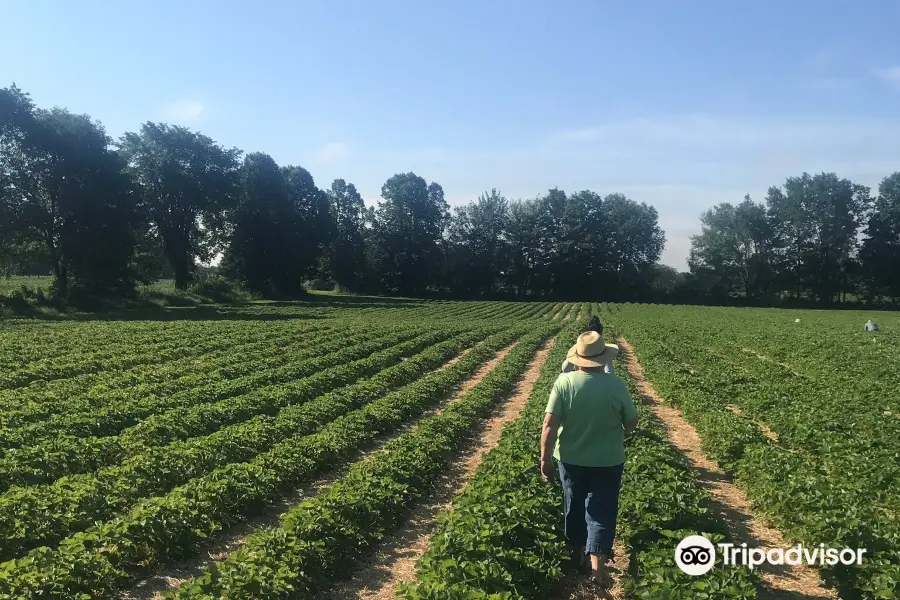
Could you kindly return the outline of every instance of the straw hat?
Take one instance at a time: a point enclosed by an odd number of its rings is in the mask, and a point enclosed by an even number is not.
[[[567,359],[569,363],[581,367],[601,367],[611,362],[617,354],[620,349],[614,344],[606,344],[602,335],[594,331],[588,331],[580,335],[575,344],[570,349],[567,354]]]

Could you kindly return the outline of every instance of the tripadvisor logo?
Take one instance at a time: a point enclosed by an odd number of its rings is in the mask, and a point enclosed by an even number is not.
[[[716,554],[715,547],[707,538],[701,535],[686,536],[677,546],[675,553],[675,560],[678,567],[684,572],[690,575],[697,576],[705,574],[714,566]]]
[[[778,565],[798,565],[802,564],[824,566],[833,566],[839,563],[845,565],[860,565],[867,550],[846,548],[841,549],[827,548],[822,544],[812,548],[805,547],[800,544],[787,549],[779,548],[749,548],[747,544],[720,543],[715,546],[703,535],[692,535],[684,538],[675,548],[675,562],[682,571],[693,576],[703,575],[711,570],[715,563],[718,546],[725,566],[745,566],[751,570],[763,564]]]

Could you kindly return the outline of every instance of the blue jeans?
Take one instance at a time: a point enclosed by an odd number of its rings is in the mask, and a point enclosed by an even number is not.
[[[613,541],[615,537],[619,495],[624,464],[602,467],[586,467],[559,462],[560,477],[564,490],[565,538],[570,547],[585,547],[586,553],[612,555]]]

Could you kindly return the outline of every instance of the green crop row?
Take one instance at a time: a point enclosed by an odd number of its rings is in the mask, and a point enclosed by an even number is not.
[[[38,548],[18,559],[0,563],[0,600],[27,598],[111,598],[142,570],[166,560],[175,560],[193,554],[200,544],[218,531],[264,509],[283,491],[297,486],[323,472],[352,460],[360,448],[438,403],[497,351],[521,335],[515,330],[508,330],[490,337],[448,368],[430,374],[332,422],[313,435],[288,438],[249,462],[231,464],[177,488],[164,496],[141,501],[125,515],[69,537],[54,548]]]
[[[280,328],[261,335],[259,331],[200,339],[191,345],[197,354],[187,359],[164,363],[142,364],[126,371],[107,371],[76,376],[71,378],[55,380],[44,385],[30,385],[0,394],[0,426],[15,427],[44,419],[51,415],[68,414],[104,408],[107,402],[113,403],[127,399],[129,394],[144,393],[170,393],[193,386],[193,380],[242,364],[244,355],[249,360],[262,356],[274,346],[304,342],[315,336],[326,336],[336,325],[317,323],[303,328]]]
[[[544,482],[540,477],[538,436],[547,399],[569,344],[559,343],[551,353],[522,417],[505,428],[499,446],[487,456],[469,484],[442,516],[428,550],[418,564],[418,581],[403,587],[400,595],[408,600],[444,600],[494,598],[539,600],[558,594],[562,579],[565,548],[562,538],[561,490]],[[630,569],[623,575],[626,592],[633,598],[682,600],[701,598],[726,600],[755,598],[755,578],[749,571],[718,568],[701,577],[690,577],[681,572],[674,563],[674,549],[680,539],[689,534],[703,533],[713,540],[721,539],[726,526],[707,510],[709,498],[677,451],[665,440],[664,431],[645,406],[639,405],[639,432],[629,440],[620,504],[618,536],[630,554]],[[564,339],[573,340],[584,323],[568,327]],[[639,396],[623,365],[615,370],[628,381],[634,396]],[[582,320],[590,312],[582,307]]]
[[[132,352],[135,346],[148,351],[170,349],[188,337],[195,336],[201,328],[218,335],[239,333],[241,328],[235,323],[219,323],[212,327],[191,323],[179,326],[169,323],[159,323],[152,326],[137,326],[132,325],[115,327],[82,324],[81,326],[28,328],[31,335],[6,335],[3,339],[13,343],[4,343],[0,351],[0,363],[3,367],[2,372],[9,376],[25,373],[24,381],[44,382],[42,368],[49,364],[61,362],[60,358],[68,356],[67,363],[74,367],[79,363],[88,365],[96,361],[113,359],[122,354]],[[6,382],[15,383],[15,377],[10,377]]]
[[[169,597],[181,600],[228,597],[233,600],[282,597],[317,598],[332,577],[343,571],[355,556],[381,539],[428,493],[437,477],[450,465],[466,442],[474,426],[490,413],[493,406],[509,395],[550,330],[545,326],[542,331],[527,336],[504,358],[500,365],[461,398],[439,413],[425,418],[412,429],[387,444],[383,450],[356,464],[337,482],[291,510],[282,517],[281,527],[252,536],[229,558],[216,564],[204,575],[185,583]]]
[[[30,548],[52,544],[99,521],[111,519],[142,498],[160,495],[183,483],[230,463],[247,461],[286,438],[311,434],[334,419],[424,375],[466,347],[490,334],[490,330],[482,329],[458,335],[453,339],[432,346],[414,357],[384,369],[371,378],[327,393],[305,403],[290,405],[273,416],[261,415],[218,431],[208,436],[191,438],[164,446],[151,448],[126,460],[122,465],[102,469],[93,474],[64,477],[53,484],[15,488],[0,497],[0,560],[11,558]],[[396,362],[396,355],[389,351],[376,354],[367,359],[374,365]]]
[[[182,359],[194,355],[194,350],[190,341],[196,337],[188,328],[176,330],[157,343],[147,343],[143,340],[135,340],[135,345],[129,348],[104,349],[93,352],[83,352],[84,349],[96,347],[89,341],[69,354],[29,362],[25,368],[17,371],[0,373],[0,390],[19,388],[32,383],[73,377],[82,374],[125,369],[150,362],[159,363]]]
[[[335,387],[372,374],[404,356],[447,338],[451,334],[441,331],[429,331],[405,342],[414,334],[407,330],[280,368],[267,374],[254,375],[167,398],[147,398],[145,404],[129,407],[133,414],[139,412],[147,416],[137,424],[114,436],[85,438],[65,436],[32,447],[10,450],[0,461],[0,472],[5,477],[0,485],[31,485],[49,482],[66,475],[89,472],[139,453],[149,446],[159,446],[176,440],[209,434],[224,426],[242,421],[259,414],[272,414],[288,404],[302,402]],[[384,350],[377,361],[370,360],[372,353]]]
[[[48,402],[39,396],[18,410],[5,414],[6,424],[0,432],[0,448],[7,449],[31,445],[46,439],[63,435],[82,437],[113,435],[136,423],[148,414],[148,399],[154,397],[184,397],[190,395],[204,396],[206,390],[218,391],[227,385],[236,386],[240,389],[251,389],[255,380],[264,386],[270,377],[278,375],[276,369],[341,350],[341,340],[325,336],[319,330],[313,339],[267,339],[243,348],[232,342],[232,351],[226,356],[220,356],[218,363],[213,360],[201,362],[198,367],[201,371],[179,377],[180,370],[169,368],[160,373],[162,380],[156,384],[144,383],[125,389],[98,390],[88,394],[74,395],[66,401],[66,410],[58,409],[55,402]],[[356,337],[356,343],[367,342],[385,335],[388,331],[367,331]]]
[[[77,374],[79,361],[86,368],[83,372],[97,371],[95,363],[134,353],[135,348],[148,355],[148,363],[156,361],[152,349],[183,346],[187,356],[192,355],[192,342],[209,338],[238,336],[253,337],[257,330],[269,331],[306,327],[315,322],[329,321],[342,324],[386,322],[384,309],[367,303],[360,307],[352,307],[342,298],[343,308],[323,309],[320,303],[294,304],[281,308],[274,305],[217,307],[198,311],[196,318],[193,311],[172,311],[173,317],[182,312],[183,318],[167,321],[92,321],[47,323],[37,320],[12,320],[2,322],[3,333],[0,337],[0,373],[14,375],[19,372],[26,373],[33,384],[58,376],[61,372],[52,368],[56,363],[67,363],[72,374]],[[446,311],[463,303],[456,303],[447,308],[423,307],[425,313],[438,318]],[[404,322],[417,322],[402,315]],[[50,370],[44,371],[43,365],[50,365]],[[253,326],[245,319],[253,319]],[[0,385],[0,399],[3,391]]]

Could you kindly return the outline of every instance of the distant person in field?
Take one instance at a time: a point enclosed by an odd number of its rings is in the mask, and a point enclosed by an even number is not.
[[[603,336],[604,330],[603,326],[598,317],[594,316],[589,321],[586,331],[594,331]],[[562,363],[561,371],[564,373],[575,371],[575,366],[566,359]],[[610,374],[614,374],[614,368],[611,362],[604,366],[604,372]]]
[[[602,335],[594,330],[580,335],[567,355],[567,361],[574,366],[574,370],[560,374],[553,386],[546,409],[541,438],[540,471],[547,481],[554,481],[554,458],[558,463],[558,469],[564,492],[565,537],[573,565],[580,571],[590,571],[593,582],[608,585],[607,564],[611,557],[616,528],[619,496],[625,459],[624,441],[638,426],[637,412],[626,384],[617,376],[604,372],[618,352],[618,346],[605,343]]]
[[[872,332],[876,332],[880,331],[879,327],[878,326],[875,322],[870,319],[866,322],[865,326],[865,330],[868,331]]]

